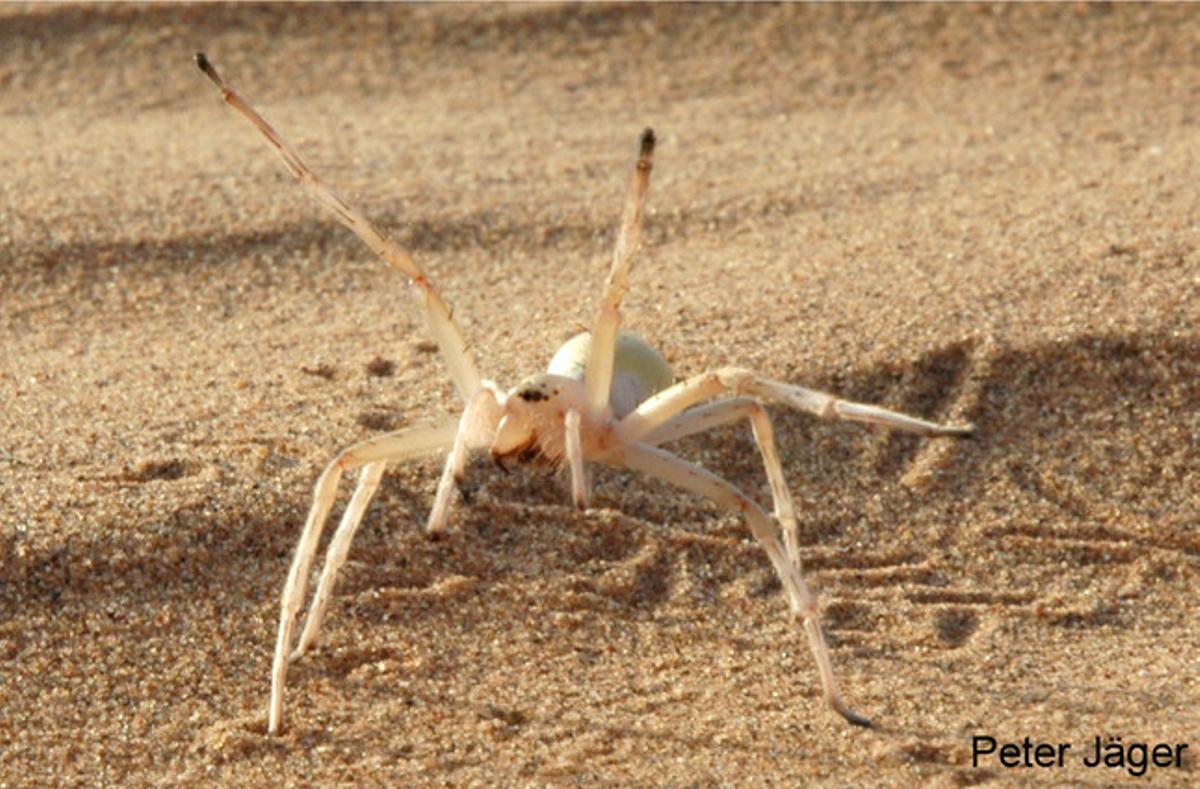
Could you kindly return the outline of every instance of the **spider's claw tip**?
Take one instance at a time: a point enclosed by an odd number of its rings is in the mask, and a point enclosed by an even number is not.
[[[650,155],[653,151],[656,143],[656,137],[653,128],[647,127],[643,132],[640,139],[640,155],[643,157]]]
[[[874,723],[869,719],[847,708],[837,710],[845,719],[850,724],[861,728],[872,729],[876,728]]]
[[[197,51],[194,56],[194,60],[199,69],[215,83],[224,88],[223,83],[215,68],[202,51]]]

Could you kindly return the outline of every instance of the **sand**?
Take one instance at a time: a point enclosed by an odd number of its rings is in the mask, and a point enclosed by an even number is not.
[[[1178,765],[1149,767],[1141,782],[1194,785],[1200,737],[1200,445],[1200,11],[1190,7],[0,7],[0,784],[755,784],[1057,781],[1102,784],[1133,780],[1128,768],[1083,766],[1096,736],[1186,745]],[[644,245],[626,303],[626,325],[656,343],[681,377],[728,363],[942,421],[974,422],[977,441],[927,441],[771,409],[801,524],[806,575],[820,594],[833,660],[848,701],[878,726],[855,729],[823,706],[811,657],[763,554],[739,517],[634,474],[596,468],[593,509],[573,511],[565,477],[530,468],[505,475],[482,458],[469,465],[470,504],[455,502],[449,537],[431,542],[420,533],[440,468],[436,456],[391,469],[352,548],[318,648],[291,668],[285,735],[265,736],[268,674],[281,588],[318,472],[340,447],[387,430],[443,420],[461,407],[402,280],[305,195],[191,62],[201,48],[336,189],[414,253],[450,304],[485,374],[508,387],[539,368],[594,312],[639,131],[651,124],[660,135]],[[681,442],[679,449],[768,504],[770,493],[747,428],[737,425]],[[1004,766],[993,753],[973,766],[972,738],[1072,746],[1061,766]]]

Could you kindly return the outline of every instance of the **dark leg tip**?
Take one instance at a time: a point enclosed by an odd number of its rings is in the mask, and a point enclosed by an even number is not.
[[[223,84],[216,70],[203,52],[196,52],[194,58],[195,62],[199,69],[215,83],[224,88]]]
[[[653,151],[656,143],[656,138],[652,129],[648,127],[643,132],[640,139],[640,155],[643,157],[649,156]]]
[[[875,728],[874,724],[868,719],[860,715],[843,703],[839,699],[831,703],[832,708],[846,720],[849,724],[860,727],[871,729]]]
[[[846,716],[846,720],[852,725],[867,729],[872,729],[876,728],[874,723],[870,720],[864,717],[854,714]]]

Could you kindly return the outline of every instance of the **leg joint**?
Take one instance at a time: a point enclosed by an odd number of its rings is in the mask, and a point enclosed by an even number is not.
[[[734,367],[727,367],[716,371],[715,376],[720,384],[733,393],[742,394],[751,391],[753,382],[756,377],[752,372],[744,368]]]

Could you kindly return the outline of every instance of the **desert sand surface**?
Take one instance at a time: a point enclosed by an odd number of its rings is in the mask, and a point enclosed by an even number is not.
[[[0,7],[0,784],[780,785],[1028,782],[1195,784],[1200,735],[1200,8],[1072,5],[1050,6]],[[771,407],[788,481],[800,512],[800,542],[846,700],[877,725],[856,729],[823,706],[813,661],[766,558],[740,517],[637,474],[595,467],[592,509],[576,512],[564,474],[529,468],[503,473],[482,456],[468,465],[469,504],[456,498],[444,540],[421,534],[441,466],[437,455],[391,468],[352,545],[317,648],[290,668],[284,734],[266,737],[267,692],[281,587],[321,469],[341,447],[383,432],[450,419],[462,406],[404,281],[312,200],[193,64],[201,49],[336,190],[411,251],[450,303],[483,373],[507,387],[543,368],[559,343],[593,320],[640,131],[652,125],[659,141],[642,249],[625,304],[625,325],[654,342],[681,377],[728,364],[936,420],[976,424],[975,441],[924,440]],[[770,491],[747,426],[735,425],[681,441],[677,448],[770,506]],[[1131,770],[1082,764],[1097,736],[1187,746],[1177,764]],[[1071,746],[1061,767],[1004,767],[994,753],[973,766],[972,738]]]

